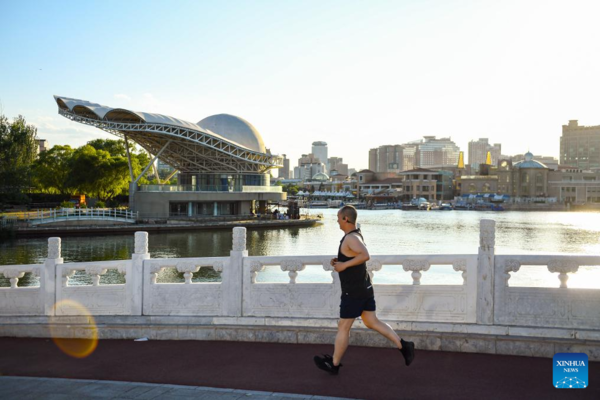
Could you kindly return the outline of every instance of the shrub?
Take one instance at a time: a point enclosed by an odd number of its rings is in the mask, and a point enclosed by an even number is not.
[[[96,208],[106,208],[106,204],[102,201],[97,201],[95,205]]]
[[[66,201],[64,201],[60,203],[60,207],[65,208],[74,208],[74,204],[72,202]]]

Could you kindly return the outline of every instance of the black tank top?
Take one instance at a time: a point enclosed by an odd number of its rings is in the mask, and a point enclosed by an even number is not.
[[[367,299],[373,297],[374,293],[370,277],[367,271],[366,262],[358,265],[350,267],[339,273],[342,291],[342,295],[347,295],[350,297],[360,299]],[[338,251],[338,261],[345,262],[353,259],[355,257],[348,257],[342,253],[342,245],[345,239],[349,234],[356,233],[364,240],[359,228],[348,233],[342,238]]]

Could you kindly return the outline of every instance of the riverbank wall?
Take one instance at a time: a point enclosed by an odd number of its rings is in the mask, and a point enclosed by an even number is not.
[[[267,228],[272,229],[295,227],[310,227],[322,223],[320,219],[315,218],[313,219],[285,220],[277,220],[273,219],[265,220],[244,220],[240,221],[232,220],[225,221],[219,220],[211,220],[203,222],[195,221],[191,222],[175,221],[171,221],[167,223],[133,224],[105,225],[107,224],[93,225],[83,225],[32,227],[28,227],[22,226],[15,230],[14,234],[17,238],[36,237],[65,236],[91,236],[114,235],[129,235],[138,231],[165,233],[185,231],[194,231],[214,229],[232,229],[236,227],[263,229]]]

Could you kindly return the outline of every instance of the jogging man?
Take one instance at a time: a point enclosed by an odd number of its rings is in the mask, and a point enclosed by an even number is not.
[[[341,208],[336,216],[340,228],[345,234],[340,243],[337,258],[331,259],[331,264],[339,274],[342,291],[340,310],[340,317],[333,355],[315,356],[314,361],[317,367],[332,374],[337,375],[341,366],[341,360],[348,346],[350,330],[355,319],[360,316],[366,327],[376,331],[395,344],[402,354],[408,367],[414,359],[414,342],[403,341],[389,325],[379,320],[376,315],[376,307],[372,282],[366,268],[366,263],[370,258],[360,231],[356,226],[357,212],[353,206],[348,205]]]

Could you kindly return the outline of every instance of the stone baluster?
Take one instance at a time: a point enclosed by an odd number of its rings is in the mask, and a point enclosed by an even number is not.
[[[160,272],[165,268],[158,263],[154,262],[150,264],[151,284],[156,284],[157,282],[157,277]]]
[[[467,281],[467,265],[466,260],[462,259],[458,260],[457,260],[451,265],[453,266],[453,270],[457,272],[462,271],[463,285],[466,285]]]
[[[335,283],[337,273],[334,268],[331,264],[331,259],[323,259],[321,263],[323,268],[323,270],[331,272],[332,280],[333,283]]]
[[[12,290],[18,287],[18,283],[19,279],[24,277],[25,272],[18,271],[17,269],[6,269],[2,271],[3,275],[10,280]]]
[[[260,261],[252,261],[250,265],[251,279],[251,283],[254,284],[256,283],[256,280],[258,273],[264,271],[265,267]]]
[[[69,286],[69,278],[70,278],[75,275],[76,270],[72,269],[68,269],[64,267],[62,269],[62,286],[65,287]]]
[[[494,290],[495,268],[495,220],[482,219],[480,222],[480,244],[478,252],[477,280],[477,322],[486,325],[490,325],[494,323]]]
[[[504,262],[504,266],[503,271],[504,271],[505,287],[508,287],[508,282],[511,277],[510,271],[511,272],[518,272],[520,269],[521,265],[520,261],[519,261],[515,259],[509,259]]]
[[[290,278],[289,284],[295,284],[298,273],[298,271],[304,271],[305,267],[301,260],[284,260],[280,266],[282,271],[287,271]]]
[[[368,263],[366,264],[368,273],[372,283],[374,276],[374,272],[376,271],[380,271],[382,268],[382,263],[378,260],[374,260],[372,259],[366,262]]]
[[[176,268],[178,272],[183,273],[184,273],[185,283],[186,284],[191,284],[192,282],[193,273],[198,272],[200,268],[201,267],[196,265],[192,262],[186,261],[182,262],[177,263]]]
[[[573,260],[561,259],[555,259],[548,262],[548,268],[549,272],[554,273],[559,273],[558,277],[560,281],[560,288],[567,288],[568,273],[577,273],[579,266],[577,262]]]
[[[85,268],[85,271],[87,274],[92,276],[92,282],[93,286],[99,286],[100,278],[100,276],[106,274],[107,270],[107,269],[100,266],[90,266]]]
[[[420,285],[420,280],[422,276],[421,271],[428,271],[430,267],[430,263],[426,260],[407,259],[402,263],[403,269],[405,272],[412,271],[413,285]]]

